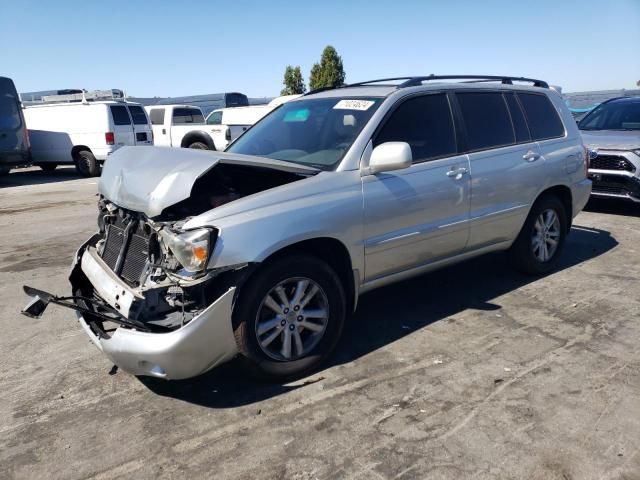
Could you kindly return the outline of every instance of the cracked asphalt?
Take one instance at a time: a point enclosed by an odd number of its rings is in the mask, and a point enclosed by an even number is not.
[[[0,177],[0,406],[0,478],[40,479],[124,478],[325,479],[640,479],[640,206],[606,202],[592,204],[576,218],[559,270],[541,279],[515,274],[504,255],[494,254],[363,295],[332,362],[310,377],[287,385],[261,384],[240,372],[235,361],[196,379],[172,382],[139,379],[122,372],[110,374],[111,364],[92,346],[70,312],[52,305],[40,321],[19,315],[27,299],[21,290],[22,284],[68,294],[66,277],[73,251],[95,228],[97,179],[78,179],[70,168],[49,175],[32,169]]]

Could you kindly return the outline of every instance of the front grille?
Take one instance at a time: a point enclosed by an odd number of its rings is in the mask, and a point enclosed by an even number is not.
[[[610,155],[599,155],[590,161],[590,168],[594,169],[609,170],[613,170],[635,172],[636,169],[632,163],[624,157],[620,156]]]
[[[130,216],[125,219],[119,215],[107,227],[107,234],[103,250],[101,255],[106,264],[121,278],[131,285],[137,286],[146,266],[149,256],[150,235],[145,231],[144,222],[134,216]]]
[[[628,190],[622,186],[608,185],[602,185],[594,182],[592,185],[592,192],[597,193],[607,194],[622,195],[628,195]]]

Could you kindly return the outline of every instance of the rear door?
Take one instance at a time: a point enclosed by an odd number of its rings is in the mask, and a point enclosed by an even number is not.
[[[129,112],[133,123],[134,139],[136,145],[149,145],[153,144],[151,127],[145,111],[140,105],[128,105]]]
[[[165,125],[166,108],[162,107],[153,107],[149,109],[149,114],[153,135],[153,141],[156,146],[171,146],[170,125],[170,122],[167,122],[169,125]]]
[[[536,144],[532,139],[517,99],[512,92],[494,91],[466,91],[455,93],[465,132],[465,143],[469,157],[472,177],[469,250],[479,248],[514,239],[517,235],[532,204],[545,181],[544,161]]]
[[[124,105],[109,105],[110,112],[112,117],[113,127],[113,131],[115,139],[115,149],[124,146],[131,146],[135,145],[135,137],[132,122],[127,107]]]
[[[363,176],[366,281],[373,281],[382,277],[458,254],[465,250],[469,233],[469,206],[470,182],[468,158],[460,153],[449,98],[444,92],[411,97],[401,102],[389,116],[373,139],[373,146],[396,141],[409,143],[412,151],[413,165],[406,169]]]
[[[0,169],[4,166],[15,166],[27,164],[28,160],[28,139],[20,102],[19,98],[12,80],[4,77],[0,77]]]

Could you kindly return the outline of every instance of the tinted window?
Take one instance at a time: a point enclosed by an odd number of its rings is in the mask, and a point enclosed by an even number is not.
[[[225,107],[244,106],[248,106],[249,104],[247,96],[243,94],[237,93],[226,93],[225,96]]]
[[[587,130],[640,130],[640,101],[634,100],[618,100],[603,104],[597,107],[580,122],[580,129]]]
[[[524,115],[518,101],[513,93],[505,93],[505,95],[511,116],[516,137],[516,142],[520,143],[530,141],[531,139]]]
[[[126,106],[114,106],[110,106],[113,119],[115,125],[130,125],[131,121]]]
[[[20,106],[16,91],[12,81],[7,78],[0,78],[0,129],[4,130],[9,129],[13,130],[19,128],[21,124]]]
[[[158,108],[156,109],[151,109],[150,112],[150,120],[152,125],[164,125],[165,109],[163,108]]]
[[[222,112],[218,111],[215,111],[211,113],[207,119],[207,124],[212,125],[218,125],[222,123]]]
[[[518,97],[524,109],[533,140],[538,140],[564,136],[564,128],[556,110],[546,95],[523,93],[518,93]]]
[[[374,141],[374,146],[387,142],[396,141],[405,142],[410,144],[414,161],[420,161],[457,153],[455,133],[448,99],[443,93],[412,98],[402,103],[393,113],[377,135]]]
[[[204,123],[204,118],[202,113],[199,109],[191,108],[175,108],[173,111],[173,125],[181,124]]]
[[[148,124],[148,120],[142,107],[138,106],[129,106],[129,110],[134,124],[139,125],[144,125]]]
[[[458,93],[457,95],[467,133],[467,146],[469,150],[477,150],[513,144],[515,140],[511,119],[505,102],[501,93],[475,92],[471,93]]]

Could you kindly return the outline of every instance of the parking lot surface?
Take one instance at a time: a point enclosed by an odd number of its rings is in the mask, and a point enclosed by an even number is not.
[[[0,478],[122,478],[411,479],[415,478],[640,479],[640,206],[598,202],[577,217],[558,272],[540,279],[514,273],[505,254],[491,255],[365,294],[329,366],[310,377],[287,385],[261,384],[240,372],[236,361],[198,378],[177,383],[139,379],[122,372],[110,372],[112,365],[94,348],[69,311],[52,305],[40,321],[19,315],[27,299],[20,288],[25,284],[67,295],[67,275],[73,251],[95,230],[97,180],[77,178],[71,168],[49,174],[32,169],[0,177],[0,412]]]

